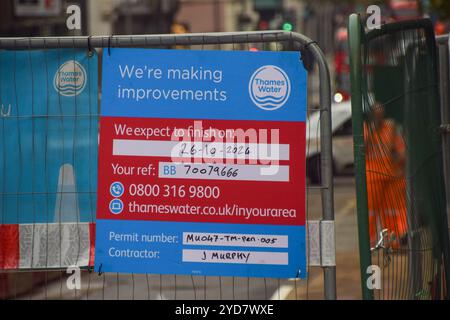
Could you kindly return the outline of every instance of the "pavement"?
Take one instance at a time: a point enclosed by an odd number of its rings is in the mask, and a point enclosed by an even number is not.
[[[20,299],[118,299],[122,300],[135,299],[190,299],[199,300],[208,299],[253,300],[262,299],[287,300],[323,299],[323,270],[319,267],[309,267],[307,280],[289,279],[221,277],[158,275],[100,274],[82,271],[81,290],[68,290],[66,284],[68,275],[57,272],[45,272],[47,281],[18,297]],[[361,299],[357,229],[354,179],[350,176],[335,178],[335,212],[337,295],[338,299]],[[307,191],[307,220],[318,220],[321,216],[321,204],[320,189],[312,188]],[[25,273],[20,273],[19,279],[25,277]]]
[[[347,300],[361,299],[360,275],[359,262],[359,252],[357,230],[356,203],[354,181],[353,177],[349,176],[335,178],[335,219],[336,253],[336,276],[337,298]],[[324,293],[323,272],[320,267],[310,267],[308,282],[289,283],[290,290],[285,289],[287,293],[285,299],[291,300],[294,299],[323,299]],[[308,196],[309,212],[309,220],[319,220],[321,213],[320,198],[320,191],[315,189],[310,191]]]

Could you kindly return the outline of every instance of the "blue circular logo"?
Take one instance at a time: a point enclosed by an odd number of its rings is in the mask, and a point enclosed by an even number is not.
[[[124,193],[124,187],[122,183],[120,182],[115,182],[111,184],[110,189],[110,194],[114,197],[121,197]]]
[[[289,78],[285,72],[279,67],[271,65],[266,65],[256,70],[250,79],[249,84],[249,96],[256,106],[264,110],[272,111],[280,108],[286,103],[290,95],[291,87]]]
[[[53,84],[56,91],[61,95],[69,97],[75,96],[81,93],[85,87],[87,81],[87,77],[85,68],[77,61],[73,60],[68,60],[61,65],[56,72],[53,80]]]
[[[121,213],[123,210],[123,202],[119,199],[113,199],[109,204],[109,208],[111,213],[116,215]]]

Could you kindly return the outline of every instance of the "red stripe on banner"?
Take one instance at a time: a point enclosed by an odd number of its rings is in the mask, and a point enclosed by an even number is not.
[[[89,266],[94,266],[95,252],[95,236],[96,224],[94,223],[90,223],[89,226],[89,231],[90,245],[89,262]]]
[[[18,225],[14,224],[4,224],[0,226],[0,269],[14,269],[18,268],[19,256],[19,234]]]

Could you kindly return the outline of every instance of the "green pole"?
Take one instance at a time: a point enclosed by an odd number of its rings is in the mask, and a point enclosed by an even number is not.
[[[349,56],[350,60],[351,98],[354,146],[356,191],[358,230],[360,261],[362,296],[364,300],[374,300],[373,290],[367,286],[367,280],[370,275],[366,272],[371,264],[371,259],[368,212],[367,191],[365,165],[365,148],[363,127],[362,70],[361,52],[362,42],[362,28],[358,14],[351,14],[348,21]]]

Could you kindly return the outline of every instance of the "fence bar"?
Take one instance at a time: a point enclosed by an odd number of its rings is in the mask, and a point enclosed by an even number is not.
[[[53,48],[86,48],[90,47],[94,48],[103,47],[142,47],[172,45],[197,45],[220,44],[269,42],[282,41],[297,41],[304,45],[312,40],[295,33],[280,31],[257,31],[255,32],[237,32],[215,33],[207,33],[201,34],[197,33],[187,34],[151,35],[138,35],[128,36],[124,35],[98,36],[53,37],[13,38],[0,38],[0,48],[6,49]]]
[[[320,88],[321,136],[321,163],[322,181],[321,188],[323,215],[323,221],[334,221],[333,174],[332,170],[331,89],[329,69],[324,54],[316,42],[301,34],[283,31],[256,31],[254,32],[193,33],[189,34],[152,35],[83,36],[65,37],[0,38],[0,49],[41,49],[70,48],[104,48],[145,47],[179,45],[204,45],[273,42],[287,41],[300,44],[303,52],[308,51],[317,63],[320,82]],[[336,299],[336,269],[335,264],[323,267],[324,271],[324,285],[325,299]]]
[[[329,69],[322,51],[316,43],[311,45],[311,50],[316,59],[319,68],[320,86],[321,122],[320,131],[321,129],[321,173],[322,195],[323,221],[334,221],[334,201],[333,197],[334,193],[333,177],[332,152],[331,107],[331,93]],[[336,266],[324,266],[324,288],[326,300],[335,300],[337,295],[336,288]]]
[[[365,161],[363,123],[362,78],[361,76],[362,72],[361,55],[362,27],[360,21],[359,15],[353,13],[349,18],[348,26],[349,32],[349,39],[350,63],[353,67],[351,70],[352,96],[352,111],[354,138],[355,172],[357,204],[358,231],[360,258],[360,266],[362,295],[364,300],[372,300],[374,297],[373,290],[370,290],[366,284],[368,277],[366,271],[371,264],[371,255],[369,233],[369,229],[367,197],[367,188],[365,170]]]
[[[450,99],[449,95],[450,91],[450,81],[449,76],[450,70],[449,57],[450,59],[449,44],[449,35],[437,37],[438,48],[439,52],[439,71],[441,116],[443,129],[450,125]],[[448,221],[450,221],[450,148],[450,134],[447,130],[443,130],[443,135],[442,139],[443,145],[443,159],[445,180],[447,207],[446,206]]]

